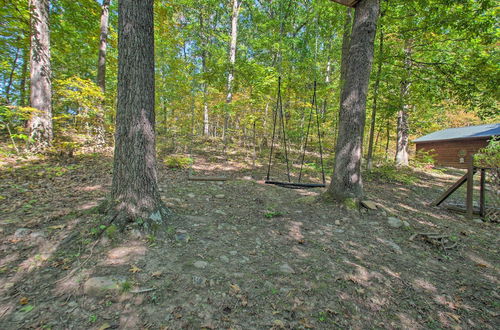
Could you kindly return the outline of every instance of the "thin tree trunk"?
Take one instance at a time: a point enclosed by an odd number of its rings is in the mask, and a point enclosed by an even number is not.
[[[33,113],[28,123],[29,132],[33,143],[29,148],[35,152],[39,152],[50,146],[53,138],[52,119],[52,109],[51,102],[52,98],[51,89],[51,75],[50,52],[49,17],[49,0],[30,0],[31,28],[31,37],[30,60],[31,74],[30,81],[31,85],[30,92],[30,101],[31,107],[36,108],[39,112]]]
[[[227,81],[227,90],[226,103],[229,107],[232,101],[234,84],[233,85],[234,77],[234,70],[236,58],[237,45],[238,27],[238,20],[241,3],[241,0],[232,0],[232,7],[231,30],[230,34],[229,57],[229,69]],[[225,148],[227,145],[227,134],[229,118],[229,110],[228,108],[224,115],[223,139]]]
[[[401,100],[401,108],[398,113],[397,132],[397,139],[396,154],[395,158],[397,166],[409,166],[409,160],[408,148],[409,144],[409,112],[411,108],[408,98],[409,98],[411,83],[411,70],[412,42],[408,39],[405,43],[404,56],[405,54],[404,67],[405,73],[404,78],[401,82],[400,96]]]
[[[97,83],[103,93],[105,92],[106,88],[106,57],[107,47],[108,29],[109,11],[109,7],[112,0],[103,0],[101,16],[100,31],[100,40],[98,58]]]
[[[155,139],[155,93],[153,0],[120,0],[118,4],[119,8],[118,65],[118,102],[117,107],[114,164],[110,214],[114,222],[124,229],[126,225],[132,222],[144,226],[145,231],[155,230],[164,224],[164,220],[171,213],[164,206],[161,200],[157,182]]]
[[[373,102],[372,107],[371,120],[369,140],[367,160],[367,168],[370,172],[373,166],[373,160],[372,162],[373,154],[374,138],[376,119],[377,111],[378,95],[381,77],[382,68],[383,64],[383,50],[384,44],[383,46],[384,38],[383,32],[384,31],[380,30],[379,37],[379,60],[377,69],[376,78],[373,95]]]
[[[359,199],[364,195],[360,169],[361,165],[363,135],[366,113],[366,99],[373,58],[374,42],[379,11],[379,0],[361,0],[356,7],[347,63],[345,79],[341,101],[339,128],[339,135],[336,148],[334,173],[326,194],[335,200],[343,202],[349,199]]]
[[[203,94],[203,116],[204,130],[203,128],[204,135],[208,137],[210,133],[209,111],[208,104],[208,86],[205,75],[207,70],[206,65],[207,57],[206,44],[207,44],[204,33],[204,27],[203,12],[201,12],[199,17],[200,23],[200,36],[202,47],[202,68],[203,82],[202,86]]]
[[[388,154],[390,141],[390,124],[389,119],[387,119],[386,130],[386,138],[385,155],[385,159],[387,162],[388,158]]]
[[[14,58],[8,82],[5,90],[6,98],[6,103],[9,104],[10,104],[10,92],[13,82],[14,74],[17,66],[17,62],[19,57],[19,55],[21,48],[17,48],[16,51],[15,58]]]

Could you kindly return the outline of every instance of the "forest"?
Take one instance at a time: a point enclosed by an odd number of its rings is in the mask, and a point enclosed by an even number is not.
[[[473,157],[461,149],[456,156],[465,166],[440,166],[437,151],[420,150],[412,141],[439,130],[499,124],[499,6],[495,0],[175,0],[0,0],[0,328],[153,329],[296,329],[377,328],[494,329],[500,318],[498,227],[500,211],[500,141],[495,137]]]

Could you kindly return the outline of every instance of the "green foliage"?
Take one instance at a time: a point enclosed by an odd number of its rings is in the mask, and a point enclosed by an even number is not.
[[[375,167],[369,172],[364,173],[363,176],[366,179],[370,181],[377,181],[387,183],[399,183],[403,184],[408,185],[414,184],[418,179],[413,170],[409,167],[397,167],[392,163],[387,163]]]
[[[474,156],[474,162],[476,166],[488,168],[496,168],[496,169],[500,168],[500,137],[496,137],[489,140],[488,146],[480,150],[479,153]]]
[[[170,155],[165,157],[163,162],[168,168],[175,169],[183,169],[187,168],[191,165],[193,164],[193,159],[189,157],[187,157],[180,155]]]
[[[433,168],[435,163],[435,150],[428,150],[430,151],[423,150],[419,150],[411,161],[411,165],[414,167],[421,168]]]
[[[283,213],[279,211],[272,210],[268,210],[264,215],[265,217],[270,219],[271,218],[279,217],[283,216]]]

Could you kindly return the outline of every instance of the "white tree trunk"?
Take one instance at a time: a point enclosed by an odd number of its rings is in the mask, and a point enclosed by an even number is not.
[[[227,83],[227,89],[226,104],[231,104],[233,96],[234,69],[236,58],[237,45],[238,25],[238,20],[241,3],[241,0],[232,0],[232,6],[231,29],[230,35],[229,56],[229,69]],[[229,113],[226,112],[224,117],[223,138],[226,145],[228,124],[229,120]]]
[[[398,113],[397,130],[397,147],[395,160],[397,166],[409,166],[409,155],[408,151],[409,143],[409,113],[411,109],[411,105],[409,103],[409,99],[411,83],[411,68],[412,64],[411,60],[412,52],[412,42],[408,40],[405,43],[404,53],[405,57],[404,63],[405,71],[404,78],[401,82],[400,96],[401,100],[401,108]]]
[[[51,89],[50,39],[49,24],[49,0],[30,0],[31,28],[31,38],[30,61],[31,73],[30,78],[31,88],[30,99],[31,107],[38,109],[40,111],[33,114],[28,122],[28,126],[30,131],[30,137],[33,141],[32,150],[36,152],[43,150],[51,144],[53,136],[52,123],[52,111],[51,102],[52,98]]]

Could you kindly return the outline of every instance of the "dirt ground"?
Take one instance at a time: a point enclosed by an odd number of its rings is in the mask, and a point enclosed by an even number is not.
[[[188,171],[160,168],[159,179],[164,201],[178,215],[168,221],[163,236],[144,236],[134,229],[122,235],[108,228],[96,207],[110,190],[112,159],[101,155],[86,155],[71,160],[5,159],[0,170],[0,329],[342,329],[498,329],[500,325],[500,305],[498,249],[498,224],[469,221],[460,215],[427,205],[458,177],[440,172],[418,172],[416,184],[385,183],[375,179],[366,183],[367,199],[379,204],[378,210],[352,210],[315,200],[323,189],[293,190],[263,184],[264,171],[264,166],[254,170],[238,161],[221,161],[215,157],[197,156],[193,169],[201,174],[226,175],[231,179],[224,182],[196,182],[187,180]],[[109,280],[116,286],[93,288],[92,283]],[[446,237],[434,240],[418,233],[440,234]],[[389,217],[397,218],[399,222],[390,224]]]

